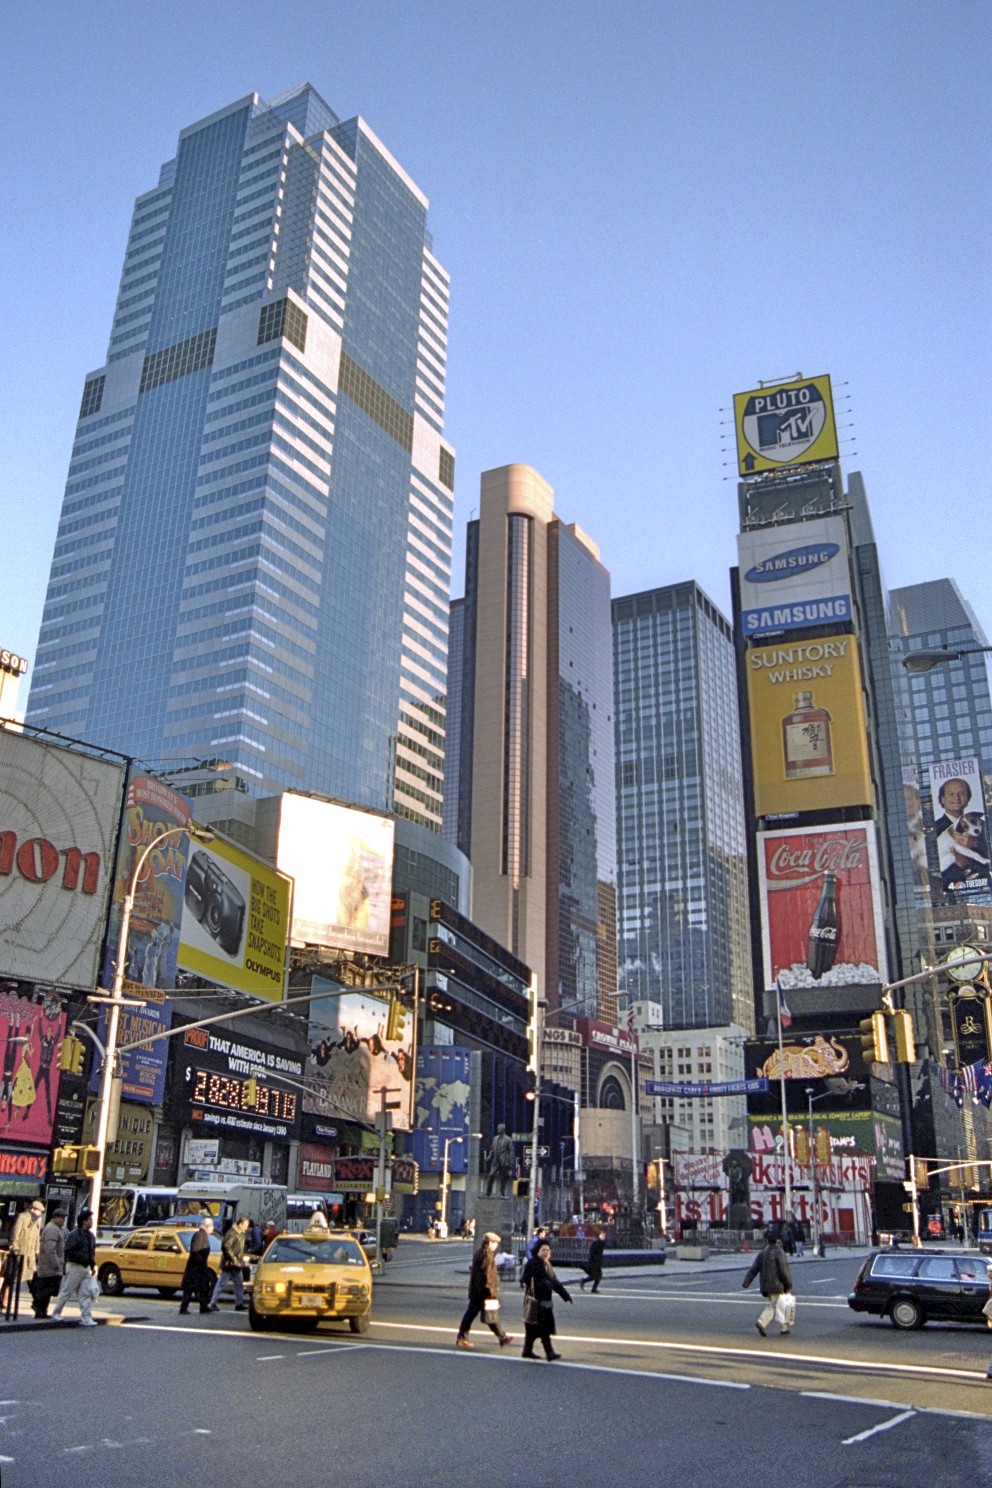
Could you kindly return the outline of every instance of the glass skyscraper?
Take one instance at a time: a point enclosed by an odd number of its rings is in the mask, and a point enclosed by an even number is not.
[[[733,636],[730,624],[696,584],[690,581],[612,600],[614,669],[617,808],[619,988],[634,1003],[660,1004],[663,1028],[754,1027],[742,776]]]
[[[29,723],[98,742],[158,766],[225,760],[252,797],[292,788],[317,791],[440,828],[454,457],[443,437],[448,277],[434,257],[423,194],[359,117],[343,123],[308,84],[267,103],[251,95],[180,132],[177,154],[135,206],[106,359],[85,381],[27,711]]]

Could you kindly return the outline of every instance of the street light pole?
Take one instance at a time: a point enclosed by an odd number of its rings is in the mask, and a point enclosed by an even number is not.
[[[462,1143],[465,1139],[461,1136],[445,1137],[444,1142],[440,1220],[446,1239],[448,1186],[449,1178],[449,1154],[450,1146],[456,1143]]]
[[[94,1232],[99,1228],[99,1212],[110,1117],[113,1102],[120,1014],[122,1007],[145,1005],[134,1000],[124,1001],[123,986],[127,961],[130,924],[139,877],[148,858],[167,838],[186,835],[202,843],[213,842],[215,835],[210,829],[190,824],[166,829],[140,851],[134,864],[128,890],[123,902],[114,977],[110,997],[100,994],[90,997],[89,1001],[105,1003],[108,1007],[107,1036],[98,1102],[98,1113],[95,1143],[99,1157],[90,1187],[90,1205],[93,1215]]]

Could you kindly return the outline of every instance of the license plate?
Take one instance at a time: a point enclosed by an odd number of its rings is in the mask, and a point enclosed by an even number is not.
[[[303,1308],[314,1309],[322,1307],[325,1299],[321,1293],[313,1293],[301,1292],[299,1293],[294,1293],[293,1300],[294,1305]]]

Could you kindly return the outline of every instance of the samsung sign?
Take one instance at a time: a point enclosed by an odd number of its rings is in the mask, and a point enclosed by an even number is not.
[[[756,636],[852,620],[852,603],[846,535],[843,519],[836,517],[820,518],[742,533],[738,537],[741,595],[741,623],[745,636]]]

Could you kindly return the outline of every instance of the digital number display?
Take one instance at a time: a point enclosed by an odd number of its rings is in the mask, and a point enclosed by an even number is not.
[[[194,1074],[191,1103],[219,1110],[241,1112],[249,1115],[266,1117],[290,1124],[296,1119],[297,1097],[294,1093],[266,1085],[263,1080],[255,1080],[255,1099],[250,1104],[247,1095],[249,1081],[203,1069],[197,1069]]]

